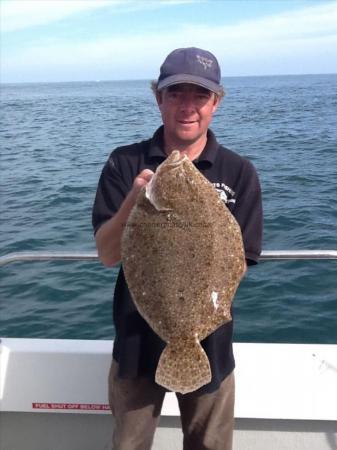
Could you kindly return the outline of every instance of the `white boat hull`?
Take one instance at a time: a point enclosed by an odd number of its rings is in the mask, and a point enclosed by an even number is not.
[[[107,376],[111,359],[113,341],[50,340],[40,339],[10,339],[4,338],[0,345],[0,450],[97,450],[110,449],[112,421],[107,404]],[[236,396],[234,450],[337,450],[337,345],[259,344],[238,344],[233,345],[237,364],[236,373]],[[154,450],[177,450],[182,448],[182,438],[177,401],[173,393],[166,395],[159,427],[155,437]]]

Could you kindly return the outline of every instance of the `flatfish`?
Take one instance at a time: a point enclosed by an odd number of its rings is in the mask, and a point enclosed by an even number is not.
[[[199,343],[221,325],[231,320],[231,303],[244,271],[245,259],[241,231],[237,222],[220,198],[212,184],[199,172],[188,158],[176,150],[158,167],[150,182],[142,189],[130,214],[122,235],[122,264],[129,289],[138,311],[162,340],[167,344],[160,357],[154,381],[170,390],[182,393],[191,392],[210,382],[212,377],[208,357]]]

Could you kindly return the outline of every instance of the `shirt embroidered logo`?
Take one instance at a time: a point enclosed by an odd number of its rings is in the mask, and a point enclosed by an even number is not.
[[[214,186],[219,195],[220,199],[226,204],[227,204],[231,203],[236,204],[235,193],[230,187],[223,183],[212,183]]]

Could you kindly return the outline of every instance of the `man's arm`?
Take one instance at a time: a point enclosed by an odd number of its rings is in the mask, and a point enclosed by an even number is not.
[[[142,187],[146,185],[150,180],[153,174],[151,170],[145,168],[135,179],[132,188],[126,197],[117,213],[110,219],[103,224],[97,231],[95,237],[98,254],[100,260],[105,266],[110,267],[118,263],[121,259],[121,240],[124,226],[127,221],[130,212],[136,201],[137,196]]]

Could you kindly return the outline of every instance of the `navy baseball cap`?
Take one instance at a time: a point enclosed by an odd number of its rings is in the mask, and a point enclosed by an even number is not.
[[[208,51],[193,47],[188,48],[180,48],[173,51],[167,56],[160,69],[160,74],[158,81],[157,89],[159,90],[175,84],[188,83],[199,85],[217,94],[223,93],[223,89],[221,85],[221,72],[219,64],[215,56]]]

